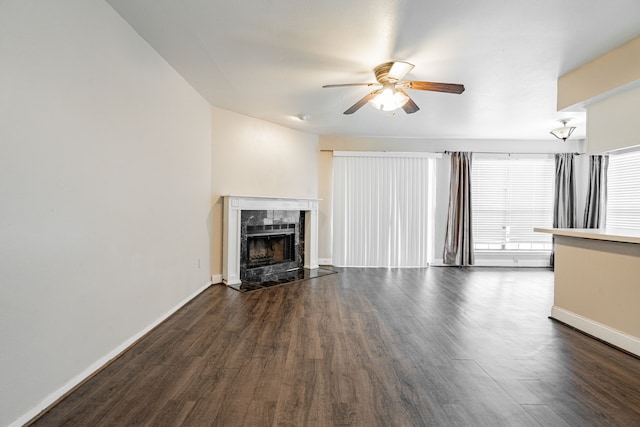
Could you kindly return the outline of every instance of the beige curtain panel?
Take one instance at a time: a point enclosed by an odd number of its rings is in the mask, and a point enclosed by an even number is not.
[[[448,265],[465,266],[474,265],[474,253],[472,233],[471,181],[472,154],[468,152],[452,152],[451,157],[450,192],[447,224],[443,257],[443,262]]]
[[[592,155],[589,159],[589,178],[586,202],[584,216],[584,228],[600,228],[605,226],[606,218],[607,190],[607,175],[609,159],[608,155]]]
[[[558,153],[555,157],[556,174],[555,181],[553,228],[576,228],[576,197],[575,168],[574,153]]]

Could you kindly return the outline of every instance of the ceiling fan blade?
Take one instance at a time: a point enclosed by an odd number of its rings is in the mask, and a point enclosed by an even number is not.
[[[399,88],[397,88],[398,92],[402,93],[403,95],[407,96],[408,100],[401,108],[405,111],[406,114],[411,114],[416,112],[420,110],[420,109],[417,105],[411,98],[403,89]]]
[[[369,86],[367,87],[374,86],[380,86],[380,84],[378,83],[347,83],[345,84],[332,84],[324,85],[321,87],[326,88],[340,87],[355,86]]]
[[[390,83],[394,84],[401,80],[402,78],[414,68],[414,65],[406,62],[394,61],[396,62],[388,62],[380,64],[374,68],[374,73],[376,77],[376,80],[382,84]]]
[[[418,90],[423,90],[441,92],[459,94],[461,94],[465,89],[464,85],[460,84],[444,83],[429,82],[417,81],[405,81],[401,83],[402,87],[409,89]]]
[[[343,114],[347,115],[348,114],[352,114],[358,110],[374,97],[378,91],[377,90],[368,94],[361,99],[343,113]]]
[[[414,67],[414,65],[406,62],[401,62],[397,61],[393,62],[388,72],[388,79],[395,79],[395,81],[399,81],[407,75]]]
[[[402,107],[406,114],[411,114],[416,112],[420,110],[420,109],[414,101],[410,98],[409,99]]]

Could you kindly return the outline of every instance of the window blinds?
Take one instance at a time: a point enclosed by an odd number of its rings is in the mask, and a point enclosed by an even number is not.
[[[383,267],[414,267],[427,266],[430,241],[430,189],[433,160],[425,156],[386,156],[382,154],[357,156],[353,154],[342,156],[334,154],[334,165],[333,222],[334,232],[333,265],[340,266]]]
[[[554,160],[550,158],[474,158],[472,172],[472,203],[474,242],[476,251],[551,251],[551,235],[533,232],[533,227],[552,227],[554,170]]]
[[[610,155],[608,174],[608,184],[607,217],[606,221],[607,227],[616,228],[621,228],[640,229],[640,150],[621,154],[614,154]]]

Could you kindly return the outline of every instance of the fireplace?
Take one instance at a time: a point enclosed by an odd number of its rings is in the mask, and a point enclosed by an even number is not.
[[[278,225],[274,226],[251,226],[247,227],[247,268],[253,268],[262,267],[276,264],[295,261],[295,224],[286,224],[282,226]]]
[[[228,286],[238,289],[244,280],[252,281],[270,274],[281,274],[296,270],[310,271],[318,269],[317,247],[318,213],[318,199],[301,199],[246,196],[224,196],[223,239],[223,282]]]
[[[241,232],[240,279],[246,281],[259,281],[268,276],[273,274],[302,269],[304,264],[304,214],[299,211],[269,210],[246,210],[241,212]]]

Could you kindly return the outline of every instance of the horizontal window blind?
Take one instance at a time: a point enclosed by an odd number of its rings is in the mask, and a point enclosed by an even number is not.
[[[551,235],[533,232],[533,227],[551,227],[553,222],[554,160],[549,158],[531,159],[518,159],[508,158],[492,159],[481,158],[473,160],[472,173],[472,203],[474,246],[476,251],[551,251]]]
[[[640,150],[621,154],[614,154],[610,155],[608,174],[608,182],[607,217],[606,221],[607,227],[618,228],[623,228],[640,229]]]

